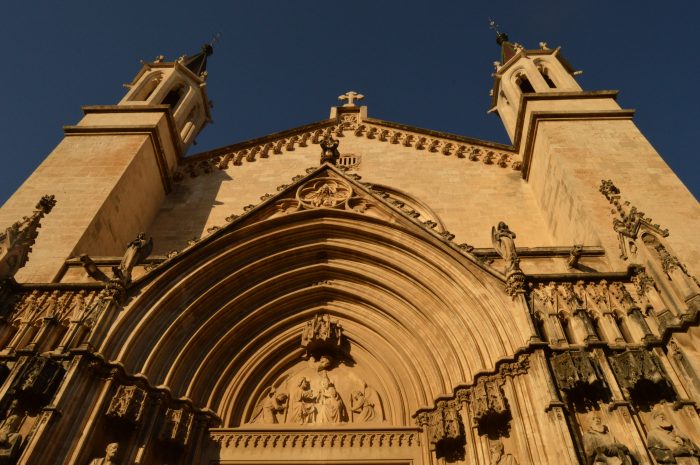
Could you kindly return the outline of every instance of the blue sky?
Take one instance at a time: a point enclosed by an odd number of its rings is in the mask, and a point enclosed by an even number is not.
[[[509,142],[497,115],[487,115],[493,61],[500,57],[493,33],[488,27],[488,18],[493,16],[512,39],[534,49],[541,40],[558,47],[575,68],[585,71],[578,79],[585,90],[620,89],[620,105],[638,110],[634,121],[696,197],[700,196],[700,162],[696,141],[700,120],[698,82],[699,66],[694,54],[700,2],[521,1],[479,2],[455,1],[282,1],[160,2],[130,1],[6,2],[2,8],[3,71],[0,75],[0,133],[3,143],[0,177],[0,203],[4,202],[62,138],[62,126],[76,123],[81,116],[81,105],[116,104],[140,66],[139,59],[151,60],[161,53],[169,59],[194,52],[216,32],[223,33],[209,64],[208,92],[214,103],[214,124],[205,128],[191,154],[327,118],[337,96],[350,89],[362,92],[372,117],[499,142]]]

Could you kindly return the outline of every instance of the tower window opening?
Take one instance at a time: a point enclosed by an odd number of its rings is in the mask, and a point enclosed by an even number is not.
[[[131,99],[133,101],[145,101],[150,97],[161,82],[163,77],[161,73],[155,73],[149,77],[149,78],[134,95]]]
[[[542,77],[550,88],[556,88],[556,84],[553,81],[548,75],[548,72],[546,68],[542,67],[538,67],[540,73]]]
[[[516,82],[522,93],[534,93],[535,91],[534,87],[532,86],[530,82],[525,75],[521,75],[517,78]]]
[[[185,93],[184,90],[184,86],[178,86],[178,87],[171,89],[167,94],[163,100],[162,104],[168,105],[172,108],[173,112],[174,112],[183,97]]]

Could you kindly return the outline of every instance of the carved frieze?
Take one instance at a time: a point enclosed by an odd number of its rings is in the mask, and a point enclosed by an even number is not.
[[[577,393],[589,397],[605,385],[604,379],[596,362],[586,352],[580,351],[568,351],[557,355],[553,355],[551,359],[553,371],[559,388],[564,391],[571,394]]]
[[[463,427],[461,419],[456,403],[452,402],[440,401],[436,409],[430,412],[421,413],[418,417],[418,423],[426,429],[428,439],[432,444],[437,445],[444,441],[458,440],[463,434]]]
[[[501,387],[502,380],[499,376],[481,377],[472,390],[472,399],[471,408],[474,421],[480,430],[501,429],[507,424],[511,417],[508,402]]]
[[[349,431],[345,430],[330,432],[311,432],[289,431],[272,432],[211,430],[210,436],[213,441],[224,449],[233,448],[237,449],[268,448],[278,449],[341,448],[397,448],[416,447],[420,446],[420,432],[412,429],[402,429],[404,430],[381,431]]]
[[[657,392],[653,394],[664,392],[668,390],[669,386],[660,363],[655,355],[643,349],[631,349],[614,356],[609,356],[610,364],[621,388],[625,391],[632,397],[647,397],[651,390]]]
[[[113,419],[135,425],[141,421],[145,405],[146,395],[146,391],[134,385],[128,386],[122,385],[118,387],[117,391],[112,398],[106,412],[106,416]]]
[[[50,400],[61,381],[65,371],[61,364],[58,362],[43,356],[37,356],[30,359],[27,363],[21,375],[15,381],[13,390],[17,396],[31,402],[47,403]]]
[[[174,409],[176,408],[168,408],[165,413],[162,426],[159,435],[159,439],[164,442],[173,443],[182,446],[187,446],[189,442],[193,424],[194,416],[188,409],[184,408]]]

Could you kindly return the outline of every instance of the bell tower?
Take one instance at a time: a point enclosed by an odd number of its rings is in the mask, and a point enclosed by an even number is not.
[[[144,62],[133,81],[126,86],[129,90],[117,105],[83,106],[84,116],[76,125],[64,126],[64,138],[0,210],[0,225],[9,225],[31,210],[37,199],[46,194],[56,196],[56,205],[53,214],[42,223],[42,233],[34,246],[31,259],[16,276],[18,282],[52,282],[61,271],[66,259],[85,253],[103,256],[121,256],[126,245],[140,232],[148,229],[165,197],[171,189],[171,174],[206,123],[211,121],[210,102],[206,94],[207,60],[213,53],[213,45],[204,45],[199,53],[168,62],[161,56],[152,62]]]
[[[700,245],[697,240],[697,231],[700,227],[700,208],[693,196],[668,166],[633,122],[634,110],[620,108],[616,100],[619,91],[609,90],[586,91],[574,79],[579,73],[562,57],[559,47],[551,49],[542,41],[538,49],[528,49],[512,41],[492,23],[501,51],[501,61],[494,63],[495,67],[491,112],[498,114],[522,160],[522,176],[531,187],[555,241],[564,244],[598,244],[611,251],[619,250],[617,233],[613,230],[610,206],[600,191],[602,180],[611,180],[630,202],[669,231],[668,243],[676,250],[683,250],[686,255],[680,258],[695,274],[700,268]],[[633,261],[622,250],[620,255],[611,252],[607,257],[613,267],[623,269]]]

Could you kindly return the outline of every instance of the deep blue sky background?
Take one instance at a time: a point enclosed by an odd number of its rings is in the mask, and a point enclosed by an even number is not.
[[[209,64],[208,92],[214,103],[214,124],[206,127],[190,154],[324,119],[340,94],[352,88],[364,94],[369,116],[498,142],[509,142],[498,117],[487,114],[493,61],[500,57],[493,32],[488,29],[487,18],[494,17],[513,40],[535,49],[540,41],[562,46],[564,56],[584,74],[578,78],[585,90],[621,89],[620,105],[637,109],[636,123],[692,192],[700,198],[700,161],[696,139],[700,126],[700,65],[696,57],[700,2],[694,1],[464,1],[262,1],[192,2],[98,1],[65,1],[3,2],[0,29],[3,68],[0,77],[0,137],[0,204],[5,201],[61,139],[63,125],[75,124],[81,117],[81,105],[115,104],[125,92],[120,84],[130,82],[140,67],[139,59],[151,60],[160,53],[170,59],[193,53],[217,31],[223,33]]]

